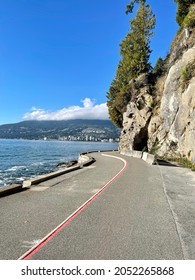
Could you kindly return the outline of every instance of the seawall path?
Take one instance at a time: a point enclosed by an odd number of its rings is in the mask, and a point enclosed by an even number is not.
[[[106,152],[90,154],[97,160],[91,165],[40,183],[21,192],[0,198],[0,226],[1,230],[0,239],[0,259],[98,259],[195,259],[195,218],[195,173],[185,169],[171,166],[150,165],[142,160],[122,155],[117,152]]]

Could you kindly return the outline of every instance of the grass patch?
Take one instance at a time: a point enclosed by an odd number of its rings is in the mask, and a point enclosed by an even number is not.
[[[168,157],[164,156],[166,157],[158,157],[159,159],[164,160],[169,162],[174,163],[179,166],[182,167],[190,169],[193,171],[195,171],[195,164],[194,164],[190,161],[187,159],[183,157],[173,158]]]
[[[195,4],[191,5],[191,6],[188,13],[184,19],[183,24],[184,27],[190,28],[194,28],[195,26]]]
[[[184,67],[181,73],[180,82],[181,85],[183,89],[186,89],[189,84],[189,82],[195,75],[195,58],[193,61]]]

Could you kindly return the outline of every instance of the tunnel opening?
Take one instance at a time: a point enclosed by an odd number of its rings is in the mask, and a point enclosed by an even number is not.
[[[146,128],[142,128],[139,133],[139,135],[138,133],[134,139],[133,148],[133,150],[142,151],[147,151],[148,149],[147,145],[148,139],[148,130]]]

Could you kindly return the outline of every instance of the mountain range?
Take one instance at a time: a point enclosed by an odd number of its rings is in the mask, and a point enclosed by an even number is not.
[[[43,139],[54,140],[84,140],[82,141],[91,140],[95,140],[110,139],[110,138],[114,139],[118,138],[120,134],[120,130],[116,127],[108,120],[91,120],[75,119],[77,120],[55,121],[24,121],[17,123],[0,125],[0,139],[32,139],[39,140]]]

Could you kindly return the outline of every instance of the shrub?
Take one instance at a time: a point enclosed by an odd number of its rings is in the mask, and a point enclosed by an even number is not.
[[[183,22],[185,18],[189,11],[191,5],[194,4],[194,0],[173,0],[178,4],[177,9],[176,20],[180,27],[181,26],[183,25]]]
[[[195,75],[195,58],[193,61],[184,67],[181,73],[181,85],[184,90],[189,84],[189,82]]]
[[[189,12],[184,19],[183,23],[183,27],[192,28],[194,28],[195,26],[195,4],[193,5],[191,5]]]

